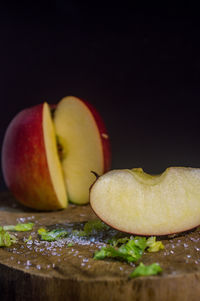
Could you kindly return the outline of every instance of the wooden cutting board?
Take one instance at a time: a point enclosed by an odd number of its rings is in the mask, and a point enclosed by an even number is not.
[[[69,247],[67,241],[51,242],[41,242],[37,234],[38,227],[61,225],[70,228],[80,228],[87,220],[96,219],[89,206],[80,206],[70,205],[68,209],[62,211],[41,213],[20,206],[8,192],[0,193],[0,225],[15,224],[19,222],[34,222],[35,226],[31,232],[17,232],[18,242],[8,248],[0,248],[0,300],[31,300],[54,301],[58,300],[95,301],[136,300],[147,301],[151,300],[158,301],[172,300],[179,301],[200,301],[200,229],[198,228],[193,231],[174,237],[162,238],[165,249],[155,254],[151,253],[145,254],[142,258],[142,263],[149,264],[155,262],[159,262],[164,272],[158,276],[144,277],[129,279],[129,275],[135,267],[124,263],[111,260],[96,261],[92,258],[95,251],[102,245],[99,239],[83,240],[76,240],[73,246]],[[24,242],[31,234],[32,240]]]

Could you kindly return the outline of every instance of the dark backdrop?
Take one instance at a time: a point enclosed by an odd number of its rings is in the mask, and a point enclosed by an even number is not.
[[[52,103],[59,101],[63,96],[74,95],[89,101],[98,109],[104,119],[110,134],[113,155],[112,168],[123,168],[142,167],[148,172],[159,173],[169,166],[185,166],[200,167],[200,109],[199,105],[200,95],[200,42],[198,7],[165,7],[157,6],[133,7],[123,6],[122,2],[119,7],[100,6],[95,1],[93,7],[73,1],[43,1],[39,6],[26,4],[20,6],[18,2],[14,5],[6,3],[0,5],[0,145],[2,145],[4,133],[10,121],[16,113],[25,108],[45,101]],[[1,174],[1,190],[6,188]]]

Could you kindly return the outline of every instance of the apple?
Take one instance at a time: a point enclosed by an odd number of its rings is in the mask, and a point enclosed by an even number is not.
[[[94,182],[95,178],[91,171],[101,174],[109,169],[110,165],[110,152],[109,139],[103,122],[101,118],[92,106],[77,98],[73,97],[66,97],[57,104],[50,106],[46,103],[41,104],[24,110],[17,114],[8,126],[4,139],[2,149],[2,168],[5,181],[8,187],[16,198],[24,205],[39,210],[54,210],[66,208],[69,200],[78,204],[86,204],[89,200],[89,187]]]
[[[200,169],[196,168],[182,167],[169,167],[162,174],[153,176],[146,173],[140,168],[135,168],[131,170],[116,170],[110,171],[99,177],[92,186],[90,192],[90,203],[93,210],[102,221],[114,228],[123,232],[140,235],[167,235],[182,232],[197,227],[200,223]]]

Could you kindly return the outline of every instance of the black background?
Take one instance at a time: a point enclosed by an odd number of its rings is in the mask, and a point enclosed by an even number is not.
[[[122,3],[118,6],[103,6],[94,1],[92,5],[81,4],[75,1],[64,1],[59,0],[43,2],[38,5],[30,5],[27,0],[23,5],[1,2],[0,9],[0,145],[2,145],[4,133],[10,121],[20,110],[43,102],[56,103],[63,97],[69,95],[74,95],[87,100],[95,106],[104,119],[110,134],[112,149],[112,168],[122,168],[143,167],[145,171],[155,173],[161,172],[168,166],[185,166],[200,167],[200,54],[200,25],[197,7],[182,7],[150,5],[141,7],[136,5],[132,7]],[[5,185],[1,174],[0,188],[5,190]]]

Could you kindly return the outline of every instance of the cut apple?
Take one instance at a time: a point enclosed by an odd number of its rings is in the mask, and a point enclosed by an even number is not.
[[[182,232],[197,227],[200,223],[200,169],[195,168],[177,167],[170,167],[161,174],[154,176],[144,173],[142,169],[138,168],[130,170],[114,170],[109,172],[98,178],[91,188],[90,195],[90,203],[92,208],[98,217],[104,222],[114,228],[124,232],[141,235],[165,235]]]
[[[26,206],[41,210],[53,210],[67,207],[67,197],[63,174],[57,151],[56,136],[48,105],[46,103],[21,111],[12,121],[7,129],[3,144],[2,153],[2,166],[5,182],[18,200]]]
[[[105,131],[102,133],[102,127],[100,122],[96,122],[95,117],[96,115],[88,105],[88,104],[75,97],[70,96],[62,99],[58,104],[54,114],[54,122],[59,144],[63,150],[62,159],[62,166],[69,198],[73,203],[80,204],[86,204],[89,200],[89,188],[95,180],[95,177],[91,170],[100,175],[109,168],[108,163],[110,161],[110,157],[104,150],[108,150],[109,148],[103,144],[108,143],[108,137]]]
[[[54,114],[51,114],[47,103],[42,104],[22,111],[13,119],[9,125],[4,138],[2,150],[2,166],[4,178],[7,185],[17,199],[26,206],[36,209],[43,210],[53,210],[67,207],[68,199],[68,194],[71,201],[78,204],[84,204],[89,202],[89,189],[91,185],[95,180],[95,176],[90,172],[92,171],[100,175],[109,169],[110,163],[110,149],[108,136],[102,119],[91,105],[74,97],[66,97],[56,105],[50,106]]]

